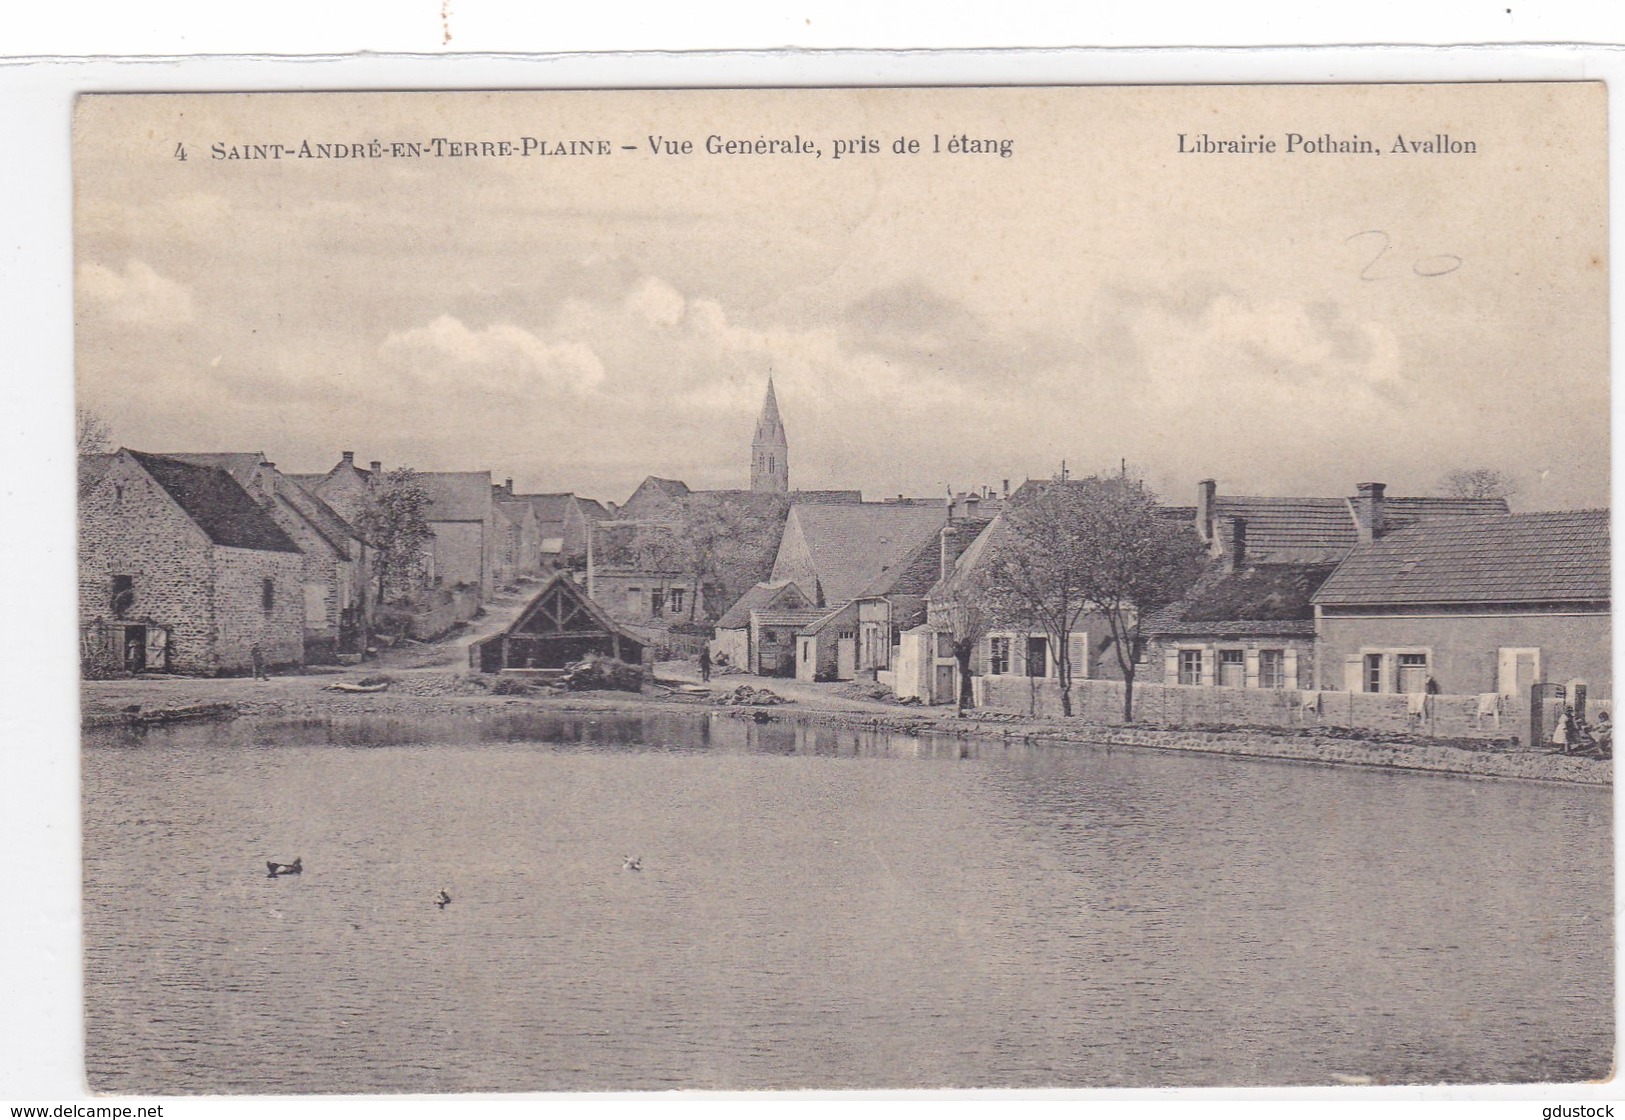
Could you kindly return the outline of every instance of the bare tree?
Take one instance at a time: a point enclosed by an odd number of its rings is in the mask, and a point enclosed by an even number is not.
[[[111,426],[97,414],[83,407],[77,407],[76,412],[76,437],[77,453],[81,455],[103,453],[111,450]]]
[[[1508,472],[1486,467],[1455,469],[1446,474],[1441,481],[1441,488],[1449,497],[1474,499],[1489,498],[1511,499],[1517,494],[1519,488],[1515,478]]]
[[[1070,693],[1073,675],[1069,637],[1086,611],[1100,615],[1107,627],[1125,683],[1124,719],[1132,719],[1134,679],[1143,648],[1142,619],[1173,601],[1190,587],[1202,570],[1204,559],[1201,544],[1185,525],[1162,516],[1152,490],[1129,476],[1045,482],[1031,487],[1026,498],[1007,512],[1008,530],[994,546],[985,601],[1000,618],[1023,619],[1046,633],[1053,651],[1064,715],[1072,715]]]
[[[945,624],[951,637],[953,651],[958,667],[958,687],[956,701],[956,714],[961,715],[973,702],[972,676],[971,669],[975,651],[990,628],[989,592],[982,571],[968,574],[939,614],[939,624]]]

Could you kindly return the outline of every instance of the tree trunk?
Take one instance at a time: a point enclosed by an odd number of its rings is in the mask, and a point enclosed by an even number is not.
[[[956,715],[961,716],[967,708],[974,706],[974,700],[971,681],[970,664],[974,644],[973,640],[963,639],[955,642],[954,652],[959,671],[959,684],[956,707]]]
[[[1123,718],[1125,723],[1131,723],[1133,719],[1133,692],[1135,673],[1132,666],[1125,669],[1125,684]]]

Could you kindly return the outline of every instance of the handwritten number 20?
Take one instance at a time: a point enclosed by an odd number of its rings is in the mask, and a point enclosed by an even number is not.
[[[1430,278],[1448,274],[1460,268],[1464,262],[1463,258],[1452,254],[1441,254],[1416,259],[1412,262],[1410,272],[1419,277]],[[1384,230],[1366,230],[1346,238],[1346,244],[1363,237],[1380,238],[1380,246],[1361,271],[1359,277],[1367,282],[1387,278],[1381,275],[1372,275],[1372,270],[1389,251],[1392,246],[1392,239]]]

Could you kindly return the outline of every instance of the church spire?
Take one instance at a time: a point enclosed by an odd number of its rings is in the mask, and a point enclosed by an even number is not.
[[[788,452],[786,433],[779,413],[772,378],[770,374],[763,407],[757,422],[752,445],[751,490],[761,492],[787,493],[789,489]]]

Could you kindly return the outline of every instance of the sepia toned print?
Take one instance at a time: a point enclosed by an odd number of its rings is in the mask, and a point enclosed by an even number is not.
[[[1462,1084],[1596,1081],[1614,1066],[1606,123],[1600,83],[81,96],[74,119],[87,1082],[127,1094]]]

